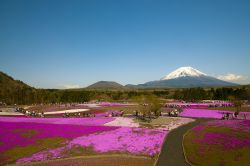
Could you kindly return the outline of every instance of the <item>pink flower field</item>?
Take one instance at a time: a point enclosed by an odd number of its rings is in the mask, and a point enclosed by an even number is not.
[[[106,117],[96,118],[28,118],[6,117],[0,117],[0,151],[3,155],[0,156],[0,164],[6,164],[15,162],[20,163],[24,163],[32,161],[53,159],[54,158],[70,157],[72,155],[65,155],[70,153],[77,147],[81,149],[83,153],[78,155],[86,155],[85,151],[91,151],[91,154],[112,153],[121,153],[148,156],[153,156],[159,153],[164,139],[168,132],[162,130],[141,128],[131,126],[125,127],[118,126],[116,121],[115,125],[111,123],[115,118],[104,118]]]
[[[250,120],[212,120],[197,126],[187,133],[184,140],[184,145],[187,157],[190,162],[195,165],[201,165],[204,161],[208,161],[206,165],[244,165],[250,162],[249,158],[250,152]]]
[[[91,126],[102,125],[106,123],[110,122],[114,120],[114,118],[110,117],[91,118],[26,118],[8,117],[0,117],[0,122],[18,122],[35,123],[40,123],[57,124],[63,124],[78,125]]]
[[[167,107],[173,107],[186,108],[190,108],[190,109],[192,108],[203,109],[211,107],[217,107],[221,106],[225,107],[229,107],[233,105],[231,102],[225,101],[219,101],[221,102],[215,101],[217,102],[207,102],[203,103],[199,102],[186,103],[180,102],[168,103],[164,106]]]
[[[195,142],[199,144],[203,144],[216,145],[220,146],[224,150],[230,150],[236,148],[241,148],[246,147],[250,148],[250,120],[244,120],[246,121],[238,120],[221,121],[219,120],[215,121],[210,121],[206,124],[204,125],[200,125],[192,129],[197,134],[205,132],[203,139],[197,138]],[[215,128],[220,129],[218,128],[227,129],[222,132],[219,129],[217,132]],[[207,132],[206,133],[206,129],[210,129],[209,128],[215,131],[211,132],[209,131]],[[242,134],[240,137],[240,133],[244,133],[246,134]]]
[[[75,138],[80,136],[97,132],[101,132],[115,129],[115,127],[97,126],[86,126],[63,124],[65,125],[59,124],[37,123],[14,122],[0,122],[0,136],[1,134],[0,141],[1,143],[0,148],[0,152],[11,149],[12,148],[17,146],[22,147],[28,146],[28,145],[37,143],[36,142],[36,140],[47,138],[61,138],[70,139]]]
[[[139,128],[120,127],[120,128],[110,131],[105,132],[98,134],[91,134],[87,136],[77,137],[79,138],[73,139],[70,143],[70,144],[75,145],[80,145],[84,147],[93,146],[94,150],[98,152],[120,151],[121,152],[136,154],[150,155],[151,156],[160,152],[161,145],[163,142],[164,137],[166,136],[166,132],[164,132],[161,130],[154,130]]]
[[[231,111],[213,110],[201,109],[183,109],[183,110],[180,114],[179,116],[184,117],[202,118],[210,118],[221,119],[223,117],[223,113],[234,113]],[[246,114],[248,119],[250,118],[250,112],[240,112],[240,115]]]

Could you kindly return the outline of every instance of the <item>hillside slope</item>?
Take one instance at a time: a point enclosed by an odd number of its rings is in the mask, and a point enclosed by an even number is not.
[[[17,80],[14,80],[13,78],[2,72],[0,72],[0,102],[9,103],[13,103],[17,102],[18,104],[18,98],[20,102],[21,98],[28,95],[28,94],[33,92],[35,89],[26,84],[21,81]]]

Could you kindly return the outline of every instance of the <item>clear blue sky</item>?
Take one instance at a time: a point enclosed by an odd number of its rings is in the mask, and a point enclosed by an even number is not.
[[[182,66],[191,66],[213,76],[224,76],[230,73],[235,75],[234,82],[249,83],[250,71],[250,0],[161,0],[73,0],[0,0],[0,70],[35,87],[50,88],[61,88],[69,86],[85,86],[100,80],[112,80],[124,84],[136,84],[159,79],[173,70]]]

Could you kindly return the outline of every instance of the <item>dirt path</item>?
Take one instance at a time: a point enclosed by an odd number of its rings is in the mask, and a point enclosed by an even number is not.
[[[197,119],[196,121],[180,127],[170,132],[167,137],[164,144],[160,155],[158,160],[156,164],[156,166],[188,166],[188,165],[185,160],[185,158],[183,152],[182,142],[183,136],[187,131],[202,122],[208,121],[207,120],[209,119]]]

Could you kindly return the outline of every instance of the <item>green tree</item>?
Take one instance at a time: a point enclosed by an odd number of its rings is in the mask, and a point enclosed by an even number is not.
[[[142,96],[137,96],[132,99],[139,104],[139,108],[140,112],[143,116],[143,118],[149,117],[147,118],[151,119],[152,118],[152,114],[158,117],[161,114],[160,109],[162,105],[161,102],[158,97],[157,97],[153,95],[140,95]]]

